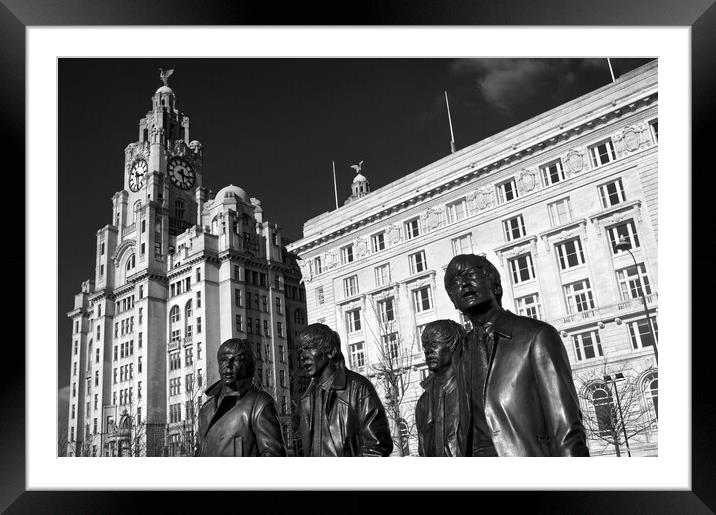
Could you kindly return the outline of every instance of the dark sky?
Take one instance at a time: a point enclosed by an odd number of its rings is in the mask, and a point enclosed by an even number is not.
[[[448,154],[450,137],[443,91],[448,92],[456,143],[458,150],[604,85],[612,81],[606,59],[155,59],[59,59],[59,198],[58,329],[59,371],[58,388],[69,384],[71,325],[66,315],[83,280],[93,277],[96,230],[111,222],[113,194],[123,187],[124,147],[137,139],[139,119],[151,108],[151,96],[161,84],[158,67],[175,69],[169,80],[180,110],[191,118],[191,137],[204,145],[204,186],[216,191],[231,182],[261,200],[266,219],[281,225],[287,238],[301,238],[303,221],[335,208],[331,162],[335,159],[339,202],[349,197],[353,171],[349,166],[363,160],[363,171],[374,190]],[[611,59],[616,77],[651,59]]]

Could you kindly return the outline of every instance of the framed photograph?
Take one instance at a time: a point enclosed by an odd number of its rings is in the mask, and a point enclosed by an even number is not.
[[[706,156],[705,128],[711,124],[714,8],[695,2],[680,13],[622,3],[610,9],[546,6],[538,11],[492,10],[459,2],[443,12],[425,4],[349,21],[338,16],[321,26],[284,25],[290,12],[267,13],[212,4],[187,11],[99,3],[89,12],[70,2],[57,11],[41,2],[7,2],[0,12],[7,52],[1,55],[8,79],[3,100],[14,126],[5,140],[25,150],[27,217],[27,333],[23,367],[8,370],[8,396],[26,401],[24,414],[6,418],[2,503],[9,513],[36,511],[50,502],[64,512],[87,512],[113,502],[117,510],[132,509],[133,490],[155,490],[151,497],[187,490],[244,490],[260,503],[270,489],[295,492],[274,502],[294,504],[304,490],[342,490],[361,507],[361,490],[405,490],[417,501],[421,490],[517,491],[540,512],[557,503],[574,512],[585,509],[706,512],[715,506],[709,424],[712,413],[703,347],[691,346],[691,317],[702,305],[691,300],[690,229],[709,216],[692,216],[691,168]],[[446,318],[472,329],[442,285],[453,255],[483,254],[500,272],[502,305],[514,313],[553,324],[565,350],[583,418],[590,459],[455,460],[425,456],[414,411],[429,369],[420,334],[432,320]],[[336,330],[347,367],[368,377],[387,410],[391,460],[300,459],[311,439],[302,438],[298,413],[311,370],[294,348],[300,329],[318,321]],[[227,460],[200,456],[207,443],[197,435],[203,406],[222,379],[216,358],[221,340],[246,337],[254,357],[252,381],[272,398],[288,456],[267,460]],[[234,439],[230,455],[252,456],[247,439]],[[310,22],[307,8],[296,20]]]

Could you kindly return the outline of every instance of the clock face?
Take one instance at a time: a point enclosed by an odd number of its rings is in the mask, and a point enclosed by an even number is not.
[[[143,159],[139,159],[133,163],[129,175],[129,186],[131,191],[135,192],[139,190],[143,185],[144,177],[148,169],[147,162]]]
[[[195,172],[189,163],[185,160],[179,157],[175,157],[170,159],[167,165],[167,173],[174,185],[181,189],[187,190],[193,187],[195,180]]]

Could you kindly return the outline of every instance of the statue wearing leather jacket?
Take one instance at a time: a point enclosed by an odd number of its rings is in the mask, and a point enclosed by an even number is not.
[[[452,320],[443,319],[428,323],[423,330],[421,338],[430,375],[420,383],[424,390],[416,405],[415,416],[418,437],[418,452],[420,456],[445,457],[458,456],[457,441],[459,398],[452,360],[453,354],[458,351],[466,335],[465,331],[461,325]]]
[[[502,288],[498,271],[485,257],[477,255],[457,255],[450,261],[445,274],[445,287],[454,305],[471,321],[473,329],[453,357],[459,394],[460,414],[458,445],[460,454],[466,456],[589,456],[579,403],[564,345],[555,328],[539,320],[516,315],[501,307]]]
[[[340,348],[340,341],[337,333],[324,324],[311,324],[298,334],[299,360],[312,380],[301,399],[300,430],[302,437],[303,455],[310,456],[350,457],[355,456],[388,456],[392,452],[393,444],[385,411],[373,385],[367,378],[346,368]]]
[[[198,442],[197,455],[202,456],[216,457],[233,456],[237,457],[272,456],[287,456],[277,411],[272,396],[253,385],[254,361],[250,343],[246,340],[229,339],[220,346],[218,353],[220,380],[207,389],[206,394],[210,397],[199,412]]]

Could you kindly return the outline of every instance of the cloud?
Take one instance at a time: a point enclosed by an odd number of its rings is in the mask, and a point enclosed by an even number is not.
[[[486,102],[501,111],[512,112],[519,107],[530,104],[534,99],[550,95],[574,83],[581,72],[601,66],[606,67],[605,59],[533,59],[519,58],[515,59],[497,58],[495,59],[459,59],[452,62],[451,71],[458,76],[472,80]]]

